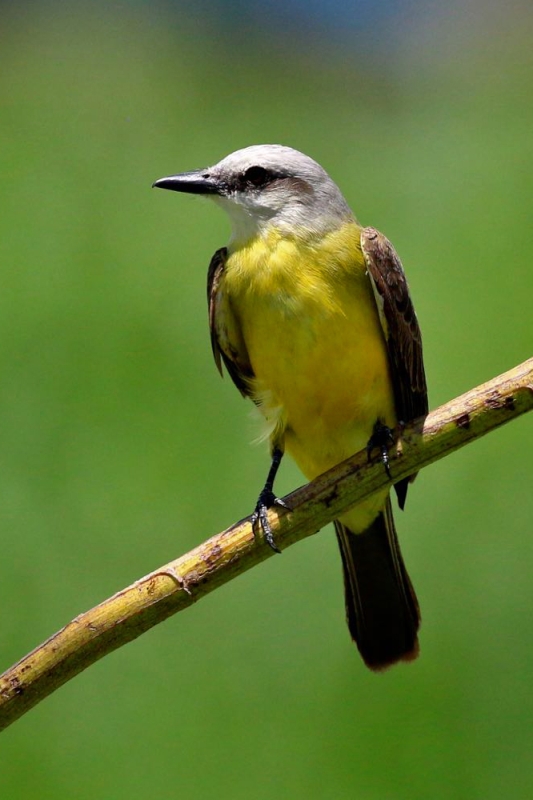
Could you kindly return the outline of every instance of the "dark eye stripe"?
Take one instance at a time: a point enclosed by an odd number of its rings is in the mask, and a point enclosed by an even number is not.
[[[258,187],[265,185],[269,180],[271,176],[267,169],[260,166],[252,166],[245,171],[243,176],[245,183]]]
[[[245,191],[248,189],[262,189],[280,180],[288,179],[288,175],[272,169],[268,169],[259,165],[253,165],[233,178],[231,186],[228,184],[228,190],[232,189],[238,191]]]

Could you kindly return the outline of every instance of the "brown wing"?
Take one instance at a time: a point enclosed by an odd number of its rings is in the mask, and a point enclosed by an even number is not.
[[[208,272],[207,293],[211,342],[215,362],[221,375],[223,362],[232,380],[243,396],[251,396],[251,382],[254,376],[239,326],[223,288],[225,263],[227,258],[227,248],[217,250],[211,260]]]
[[[374,291],[384,334],[386,339],[398,421],[407,422],[428,413],[427,388],[423,360],[421,332],[418,323],[401,263],[392,245],[383,235],[373,228],[362,229],[361,244]],[[403,507],[407,490],[408,479],[395,485],[400,506]]]

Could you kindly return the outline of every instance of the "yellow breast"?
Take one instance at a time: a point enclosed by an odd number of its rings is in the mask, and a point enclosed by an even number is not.
[[[273,232],[235,249],[230,255],[226,264],[224,287],[241,331],[255,376],[253,391],[268,422],[272,437],[289,451],[307,477],[311,478],[365,446],[377,417],[391,426],[395,424],[393,397],[387,362],[386,347],[360,243],[360,229],[355,222],[351,222],[322,237],[285,236]]]

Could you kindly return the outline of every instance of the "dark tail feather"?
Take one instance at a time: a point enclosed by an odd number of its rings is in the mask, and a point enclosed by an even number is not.
[[[341,523],[336,520],[335,525],[341,552],[344,570],[346,611],[349,630],[367,666],[374,670],[381,670],[401,660],[410,661],[417,657],[419,649],[417,636],[420,620],[418,602],[402,558],[394,524],[391,505],[389,498],[385,509],[363,533],[353,534]]]

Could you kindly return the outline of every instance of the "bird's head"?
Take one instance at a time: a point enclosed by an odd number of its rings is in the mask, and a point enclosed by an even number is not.
[[[335,229],[353,216],[339,189],[319,164],[299,151],[280,145],[255,145],[236,151],[211,167],[160,179],[153,183],[154,187],[208,196],[212,198],[226,210],[232,223],[234,241],[241,242],[274,228],[285,234],[297,235],[300,231],[308,235],[310,231],[319,234]]]

